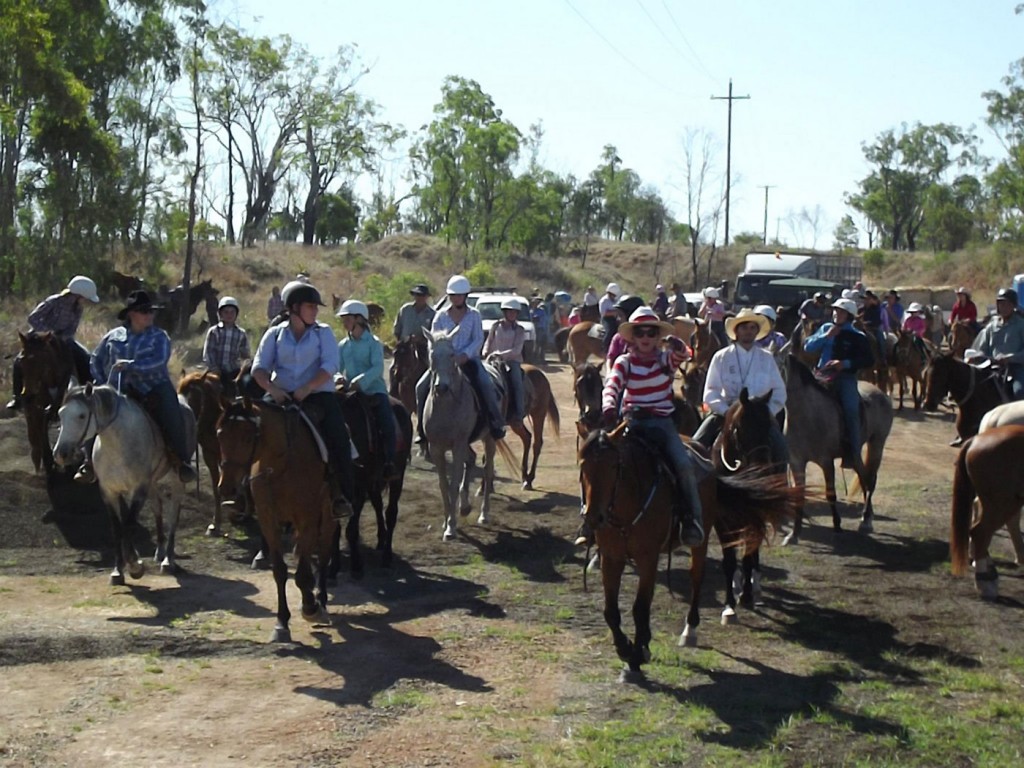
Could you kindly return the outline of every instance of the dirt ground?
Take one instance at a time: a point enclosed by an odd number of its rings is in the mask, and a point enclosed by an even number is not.
[[[90,490],[65,484],[50,487],[31,471],[21,418],[0,423],[0,765],[98,767],[126,761],[142,766],[289,765],[460,766],[531,762],[531,743],[571,743],[580,726],[613,715],[624,699],[617,662],[602,616],[599,578],[582,588],[583,552],[571,544],[578,513],[574,418],[568,367],[547,366],[562,415],[561,439],[548,430],[535,491],[523,491],[503,466],[491,525],[465,518],[457,541],[446,544],[432,466],[416,458],[408,474],[395,541],[397,564],[387,572],[370,551],[366,578],[357,583],[344,578],[331,594],[332,627],[310,628],[297,617],[297,593],[291,585],[293,644],[269,644],[276,603],[272,575],[248,568],[256,542],[254,527],[230,526],[220,539],[203,536],[213,506],[205,472],[201,497],[189,496],[179,533],[180,577],[162,576],[152,570],[124,588],[107,585],[111,559],[107,519]],[[699,650],[676,649],[688,587],[685,552],[672,557],[673,595],[659,582],[653,622],[655,636],[681,658],[713,648],[727,659],[755,656],[762,667],[763,730],[810,706],[828,707],[833,692],[810,669],[837,654],[869,672],[900,674],[890,654],[929,654],[941,658],[973,657],[987,641],[980,626],[1019,639],[1024,580],[1006,561],[1012,554],[1005,534],[995,544],[1004,597],[997,607],[976,601],[971,580],[950,577],[947,556],[952,418],[909,412],[899,415],[883,461],[874,535],[856,534],[857,507],[844,506],[844,535],[835,538],[826,508],[814,504],[804,540],[796,549],[773,547],[765,551],[765,602],[733,627],[719,625],[723,584],[715,558],[706,584]],[[737,735],[744,730],[723,700],[723,680],[739,672],[727,663],[718,681],[696,677],[678,684],[676,695],[706,701],[718,729]],[[821,763],[820,745],[794,745],[796,762]],[[363,519],[363,542],[374,539],[372,513]]]

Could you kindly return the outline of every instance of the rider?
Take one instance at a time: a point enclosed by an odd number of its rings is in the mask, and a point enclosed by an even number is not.
[[[99,303],[95,282],[87,276],[78,275],[72,278],[60,293],[49,296],[37,305],[28,316],[28,322],[34,332],[50,332],[65,342],[70,349],[76,375],[79,381],[90,380],[90,352],[74,338],[82,317],[85,301]],[[12,372],[13,397],[6,407],[10,410],[20,409],[22,404],[23,374],[20,353],[13,361]]]
[[[771,352],[774,344],[774,351],[777,352],[783,348],[787,342],[786,338],[782,333],[775,330],[774,328],[777,318],[777,314],[775,309],[768,305],[756,305],[753,310],[754,314],[764,317],[768,322],[768,333],[756,340],[756,345]],[[726,329],[727,336],[734,337],[728,333],[728,320],[727,318]]]
[[[338,345],[340,381],[343,387],[364,394],[369,400],[381,437],[384,461],[382,472],[386,481],[395,478],[396,427],[390,400],[383,378],[384,360],[383,344],[369,329],[369,313],[366,303],[350,299],[343,303],[338,313],[348,334]]]
[[[619,320],[614,309],[614,304],[622,294],[622,290],[616,282],[611,282],[607,285],[605,294],[601,298],[598,305],[602,324],[605,330],[603,346],[606,355],[619,324]]]
[[[1003,288],[998,291],[996,305],[996,315],[979,333],[972,346],[996,364],[1004,366],[1011,379],[1012,396],[1014,400],[1024,399],[1024,319],[1016,311],[1018,304],[1018,295],[1014,289]]]
[[[240,371],[243,362],[251,357],[250,346],[247,332],[236,324],[240,310],[238,302],[234,297],[226,296],[219,300],[217,310],[219,322],[208,330],[205,339],[203,351],[203,360],[209,371],[218,374],[221,383],[234,382]]]
[[[510,399],[509,420],[511,424],[520,424],[524,417],[524,389],[521,365],[523,361],[523,348],[525,340],[525,329],[517,323],[521,304],[514,298],[510,297],[503,300],[501,304],[503,319],[493,325],[484,343],[481,355],[485,360],[494,355],[506,364]]]
[[[880,299],[871,289],[864,292],[865,301],[861,316],[865,332],[874,335],[878,352],[877,365],[884,364],[886,355],[886,346],[885,331],[883,325],[883,311]]]
[[[496,440],[504,439],[505,433],[504,421],[491,377],[481,362],[480,353],[483,341],[482,319],[480,313],[465,302],[471,289],[469,280],[464,275],[453,275],[448,281],[446,289],[450,304],[446,310],[435,315],[431,331],[455,332],[451,339],[458,364],[469,380],[486,412],[491,436]],[[422,430],[423,412],[430,386],[431,375],[428,369],[420,379],[416,386],[417,409],[420,438],[425,439]]]
[[[684,353],[673,351],[659,352],[660,341],[674,330],[673,326],[659,318],[650,307],[640,306],[618,330],[625,339],[633,344],[632,350],[615,361],[604,387],[602,398],[602,425],[608,430],[618,425],[620,414],[628,422],[630,430],[659,448],[672,466],[680,493],[674,496],[675,513],[680,523],[680,539],[686,546],[695,547],[703,541],[702,510],[692,457],[680,439],[671,416],[674,409],[672,387],[674,370],[686,359]]]
[[[702,290],[704,301],[698,309],[698,317],[707,321],[711,332],[717,337],[722,346],[727,345],[728,341],[725,334],[724,321],[726,310],[724,303],[719,300],[719,292],[717,288],[709,286]]]
[[[962,286],[956,290],[956,302],[952,309],[950,317],[950,325],[958,321],[968,324],[973,331],[977,332],[979,328],[977,307],[971,299],[970,291],[966,287]]]
[[[411,340],[417,343],[426,343],[422,330],[430,330],[435,313],[435,309],[427,303],[431,292],[425,284],[416,284],[409,292],[413,300],[402,305],[395,319],[393,330],[394,338],[399,342]]]
[[[804,342],[804,351],[820,353],[817,369],[833,381],[843,413],[846,429],[844,437],[842,464],[844,468],[854,467],[860,448],[860,399],[857,382],[857,374],[860,369],[870,367],[873,362],[873,355],[866,335],[852,325],[857,311],[856,303],[849,299],[838,299],[833,304],[833,322],[825,324]]]
[[[759,397],[771,392],[769,409],[774,417],[768,437],[774,464],[785,467],[788,462],[788,450],[777,420],[786,402],[786,386],[773,356],[758,343],[772,334],[770,321],[757,310],[743,309],[735,316],[725,320],[726,334],[735,343],[716,352],[709,365],[703,395],[703,402],[710,412],[692,438],[710,450],[719,434],[726,412],[739,398],[744,387],[751,397]]]
[[[117,315],[123,324],[109,331],[101,340],[94,351],[90,363],[94,381],[108,383],[154,403],[153,416],[161,428],[171,450],[180,461],[178,474],[181,481],[187,483],[196,479],[186,441],[185,426],[176,390],[171,380],[168,365],[171,353],[171,339],[165,331],[154,326],[155,312],[163,307],[154,303],[146,290],[135,290],[128,295],[125,306]],[[95,477],[91,464],[92,460],[88,457],[74,478],[81,482],[95,482]]]
[[[331,495],[333,516],[338,521],[352,514],[351,500],[354,487],[349,433],[334,387],[334,377],[338,370],[338,354],[334,334],[329,325],[317,322],[318,308],[324,306],[319,291],[311,284],[296,279],[284,286],[281,293],[287,316],[264,333],[253,360],[252,379],[267,393],[265,397],[280,405],[290,401],[296,402],[309,419],[317,425],[328,452],[327,478]]]
[[[624,294],[614,304],[613,309],[616,313],[616,318],[619,324],[624,322],[640,307],[646,305],[642,297]],[[619,356],[629,351],[631,345],[618,331],[614,336],[609,346],[605,362],[609,370]]]
[[[826,319],[826,314],[825,309],[828,303],[828,296],[823,292],[818,291],[813,296],[802,303],[799,309],[800,319],[804,321],[820,322]]]
[[[670,305],[670,300],[662,283],[655,286],[655,298],[652,307],[657,314],[664,319],[667,319]]]
[[[894,332],[902,328],[904,312],[903,306],[900,302],[900,297],[898,293],[895,289],[891,289],[886,295],[886,303],[882,306],[884,321],[884,327],[888,330]]]

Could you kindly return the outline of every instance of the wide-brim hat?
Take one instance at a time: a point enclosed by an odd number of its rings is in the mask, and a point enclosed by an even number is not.
[[[148,291],[144,290],[137,290],[129,293],[126,302],[125,307],[119,311],[117,316],[119,320],[126,320],[130,311],[158,310],[163,308],[163,305],[154,303]]]
[[[771,322],[764,316],[756,313],[752,310],[748,308],[744,308],[734,316],[727,317],[725,320],[725,331],[727,336],[732,340],[736,340],[735,330],[738,325],[745,323],[753,323],[757,325],[759,330],[755,340],[760,340],[767,336],[771,331]]]
[[[924,311],[924,307],[918,302],[912,302],[907,308],[907,312],[912,314]]]
[[[409,292],[410,294],[416,296],[430,296],[431,294],[429,288],[424,284],[416,284]]]
[[[674,326],[660,319],[651,307],[641,306],[632,313],[628,321],[618,325],[618,332],[626,341],[633,341],[633,332],[636,327],[657,327],[663,336],[674,333]]]

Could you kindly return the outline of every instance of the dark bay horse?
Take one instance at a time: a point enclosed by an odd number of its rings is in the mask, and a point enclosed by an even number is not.
[[[924,372],[930,359],[930,355],[924,342],[919,346],[914,333],[901,331],[896,334],[896,342],[891,354],[890,361],[891,375],[894,380],[893,386],[898,384],[899,392],[899,404],[898,409],[902,411],[904,394],[906,386],[906,378],[911,380],[912,396],[915,410],[920,410],[924,387]]]
[[[187,298],[187,317],[191,318],[202,302],[205,308],[207,325],[212,326],[218,322],[217,309],[219,290],[212,286],[212,279],[207,279],[191,285]],[[172,329],[176,327],[182,303],[186,301],[182,286],[178,285],[165,294],[159,296],[160,301],[166,304],[165,309],[157,313],[155,321],[159,326],[165,329]]]
[[[816,381],[810,369],[791,354],[788,359],[786,436],[794,482],[802,490],[805,484],[807,463],[813,463],[821,467],[826,485],[826,496],[831,509],[834,531],[841,531],[841,523],[836,504],[834,461],[842,455],[842,415],[836,396]],[[859,530],[865,532],[873,531],[873,512],[872,499],[885,444],[892,427],[893,415],[891,400],[879,388],[862,380],[858,385],[861,407],[861,441],[867,448],[866,456],[861,455],[861,445],[854,453],[854,469],[863,492],[864,504]],[[802,491],[792,532],[785,537],[783,544],[796,544],[802,531],[803,515]]]
[[[625,680],[642,680],[641,666],[650,659],[650,611],[661,552],[670,551],[678,542],[678,526],[674,523],[672,507],[675,488],[669,472],[649,446],[620,427],[612,432],[595,431],[589,435],[578,453],[586,521],[594,532],[601,555],[601,569],[604,592],[604,617],[611,630],[617,654],[627,665]],[[705,530],[712,528],[726,532],[725,546],[743,543],[749,551],[755,551],[770,527],[777,527],[793,510],[798,497],[782,476],[766,476],[755,471],[722,478],[709,473],[699,484]],[[691,550],[691,605],[679,645],[696,646],[699,621],[699,596],[704,576],[707,542]],[[631,642],[622,631],[618,600],[622,576],[627,562],[635,564],[639,581],[633,605],[635,636]]]
[[[554,335],[554,344],[557,355],[560,362],[565,363],[569,361],[569,355],[567,345],[569,334],[573,326],[567,326],[558,329]]]
[[[1010,425],[993,428],[967,440],[958,455],[953,484],[950,547],[952,574],[961,576],[967,571],[970,545],[973,549],[976,588],[983,599],[995,599],[998,595],[998,574],[989,553],[989,547],[994,533],[1018,514],[1024,502],[1024,474],[1020,470],[1020,459],[1024,454],[1024,425]],[[981,514],[972,523],[973,503],[977,496]]]
[[[54,463],[48,440],[48,424],[57,417],[57,409],[61,403],[75,369],[73,356],[67,342],[49,332],[33,332],[26,334],[19,332],[21,363],[23,381],[22,390],[23,406],[33,466],[36,472],[42,468],[49,472]]]
[[[769,408],[772,392],[751,399],[746,389],[742,388],[739,399],[726,411],[721,431],[712,448],[712,458],[716,471],[725,475],[756,468],[785,473],[786,467],[771,467],[771,449],[768,437],[774,420]],[[740,602],[744,607],[753,608],[756,599],[760,594],[760,548],[751,553],[743,552],[742,570],[737,580],[737,547],[724,546],[722,564],[726,582],[726,604],[722,616],[722,624],[732,623],[736,616],[736,592],[740,592]],[[715,529],[722,541],[730,532]]]
[[[208,371],[185,373],[179,381],[177,392],[184,398],[195,415],[197,427],[197,441],[210,476],[214,501],[214,512],[213,517],[206,530],[206,535],[211,536],[217,535],[221,532],[222,512],[219,482],[221,453],[217,433],[217,424],[223,411],[225,393],[219,375]]]
[[[934,356],[924,373],[924,410],[930,412],[937,411],[941,401],[948,394],[957,405],[956,429],[959,436],[964,440],[978,433],[980,423],[985,414],[1000,404],[1007,402],[1007,398],[997,379],[998,374],[991,369],[979,369],[956,358],[952,352],[943,352]]]
[[[294,549],[298,559],[294,573],[294,581],[301,594],[303,619],[312,624],[330,624],[327,608],[327,574],[335,531],[338,527],[331,514],[330,494],[326,478],[325,463],[309,429],[301,420],[297,408],[281,408],[244,397],[225,404],[216,428],[221,450],[220,492],[223,498],[236,498],[241,491],[244,479],[248,479],[262,536],[266,544],[277,589],[277,622],[271,638],[272,642],[291,642],[290,617],[286,595],[288,573],[282,536],[283,525],[290,524],[294,532]]]
[[[416,402],[415,387],[420,378],[429,366],[428,346],[425,338],[415,337],[411,339],[401,340],[393,348],[393,358],[389,376],[390,385],[389,394],[401,401],[407,412],[413,415],[416,411]]]
[[[363,576],[364,569],[359,532],[361,512],[368,500],[372,506],[376,515],[377,531],[376,549],[381,553],[381,565],[390,568],[393,558],[393,540],[399,513],[399,502],[403,493],[405,472],[409,462],[413,431],[410,413],[398,399],[391,398],[392,413],[396,423],[395,477],[387,478],[383,475],[384,455],[379,443],[380,438],[368,404],[361,395],[352,393],[339,393],[351,440],[359,455],[355,461],[355,497],[353,501],[353,514],[346,526],[345,533],[351,560],[350,572],[355,579]],[[336,528],[329,576],[335,577],[339,571],[340,528]],[[384,502],[385,494],[387,499],[386,508]]]

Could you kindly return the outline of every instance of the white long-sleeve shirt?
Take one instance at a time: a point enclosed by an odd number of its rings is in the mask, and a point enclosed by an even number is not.
[[[764,349],[754,346],[748,351],[734,344],[715,353],[709,366],[702,400],[714,414],[724,415],[732,403],[739,399],[741,390],[746,387],[750,397],[759,397],[771,390],[770,411],[775,416],[786,404],[786,387],[773,356]]]

